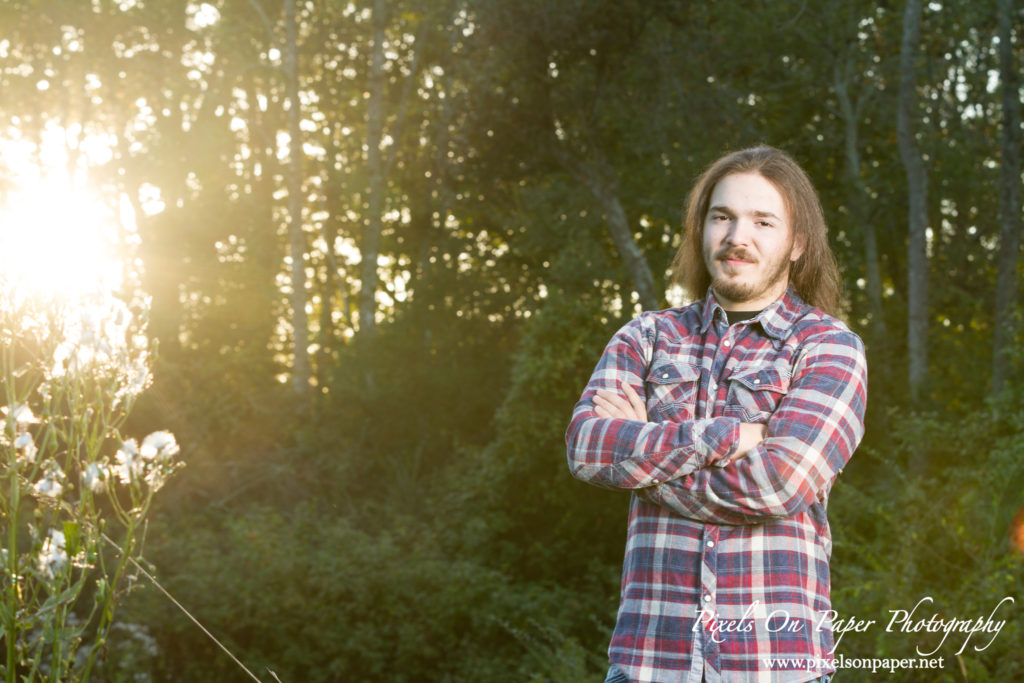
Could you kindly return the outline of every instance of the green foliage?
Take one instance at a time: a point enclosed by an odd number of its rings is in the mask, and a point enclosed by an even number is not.
[[[552,296],[530,321],[513,361],[511,386],[497,415],[498,431],[485,456],[497,463],[499,487],[493,490],[491,513],[504,520],[497,553],[525,577],[537,578],[566,570],[578,580],[587,576],[596,556],[610,562],[621,561],[621,547],[599,541],[604,538],[622,539],[626,498],[581,485],[569,476],[565,456],[564,432],[572,409],[606,341],[622,321],[609,319],[601,297],[585,294],[574,299],[559,295]],[[585,538],[594,539],[593,553],[581,553],[573,549]]]
[[[445,520],[396,517],[385,522],[371,519],[359,529],[354,518],[338,516],[332,507],[313,502],[294,506],[286,516],[272,508],[252,506],[214,526],[204,519],[182,520],[191,533],[163,536],[169,529],[153,529],[161,549],[153,558],[159,566],[177,567],[173,557],[189,557],[188,567],[179,568],[166,584],[175,594],[191,596],[197,618],[207,624],[217,624],[229,647],[246,654],[246,660],[258,671],[272,670],[284,680],[389,680],[514,681],[540,669],[549,652],[529,650],[518,639],[575,628],[589,608],[579,595],[554,586],[518,585],[472,556],[450,552],[434,530]],[[187,622],[176,620],[161,596],[151,593],[135,603],[131,617],[162,625],[152,632],[157,641],[165,644],[156,670],[179,679],[236,680],[229,660],[213,657],[209,646]]]
[[[830,511],[835,540],[833,560],[833,603],[840,616],[878,620],[866,633],[846,633],[837,650],[848,657],[913,657],[934,651],[946,661],[942,671],[900,671],[892,679],[909,681],[1014,680],[1024,674],[1024,662],[1019,657],[1021,600],[1024,595],[1024,554],[1015,539],[1024,502],[1024,432],[1019,403],[1007,402],[943,416],[901,412],[889,421],[899,427],[886,448],[863,448],[836,488]],[[942,644],[942,633],[904,632],[899,622],[887,629],[896,609],[910,611],[921,602],[912,622],[938,615],[944,619],[976,620],[988,617],[1006,622],[1000,633],[976,633],[968,640],[965,633],[951,633]],[[905,462],[916,448],[927,452],[932,462],[944,463],[926,477],[911,477]],[[849,677],[870,680],[863,671]]]
[[[143,319],[120,300],[106,293],[63,297],[28,291],[23,283],[0,281],[0,386],[3,398],[3,427],[0,436],[0,552],[3,599],[0,617],[5,655],[0,671],[8,683],[19,680],[86,681],[95,670],[102,669],[115,609],[137,578],[137,562],[145,524],[154,496],[177,467],[178,444],[170,433],[158,430],[139,442],[122,436],[121,429],[137,395],[148,386],[150,349]]]

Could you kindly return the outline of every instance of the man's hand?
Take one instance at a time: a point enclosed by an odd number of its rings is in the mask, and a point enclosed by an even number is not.
[[[728,459],[730,463],[746,455],[751,450],[758,445],[764,440],[766,433],[766,425],[753,423],[740,423],[740,437],[737,446],[736,452]]]
[[[594,396],[595,413],[600,417],[625,419],[646,422],[647,418],[645,405],[636,391],[626,381],[619,381],[624,396],[605,389],[599,389]],[[732,462],[747,455],[750,451],[764,440],[766,433],[766,425],[753,423],[740,423],[740,436],[735,453],[728,460]]]
[[[618,418],[646,422],[647,418],[646,409],[644,403],[636,391],[625,381],[619,381],[625,397],[619,395],[612,391],[599,389],[594,397],[595,413],[601,418]]]

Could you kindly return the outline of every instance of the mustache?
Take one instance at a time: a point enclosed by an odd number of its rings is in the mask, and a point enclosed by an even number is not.
[[[716,260],[726,260],[724,259],[747,261],[745,262],[756,263],[757,259],[753,254],[741,248],[723,247],[713,254]]]

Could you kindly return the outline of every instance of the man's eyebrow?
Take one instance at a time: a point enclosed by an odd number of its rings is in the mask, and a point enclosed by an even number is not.
[[[755,210],[749,212],[752,216],[760,218],[772,218],[781,222],[781,218],[777,215],[769,211]],[[723,213],[731,216],[736,214],[729,207],[722,205],[715,205],[708,208],[708,213],[717,212]]]

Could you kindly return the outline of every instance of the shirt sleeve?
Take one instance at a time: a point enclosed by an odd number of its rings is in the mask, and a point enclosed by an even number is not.
[[[766,438],[746,455],[733,462],[722,461],[681,478],[638,492],[642,498],[689,518],[710,523],[744,525],[791,517],[825,496],[834,479],[846,464],[863,436],[866,404],[867,370],[863,344],[858,336],[847,330],[838,330],[806,345],[796,366],[790,388],[767,423]]]
[[[598,417],[594,411],[593,397],[601,387],[621,394],[620,380],[632,386],[646,403],[645,377],[651,358],[655,333],[654,314],[645,313],[619,330],[606,347],[580,399],[576,404],[566,433],[567,455],[570,472],[580,480],[611,489],[639,489],[678,479],[712,463],[727,458],[735,451],[739,435],[739,420],[730,416],[679,422],[648,422]]]

